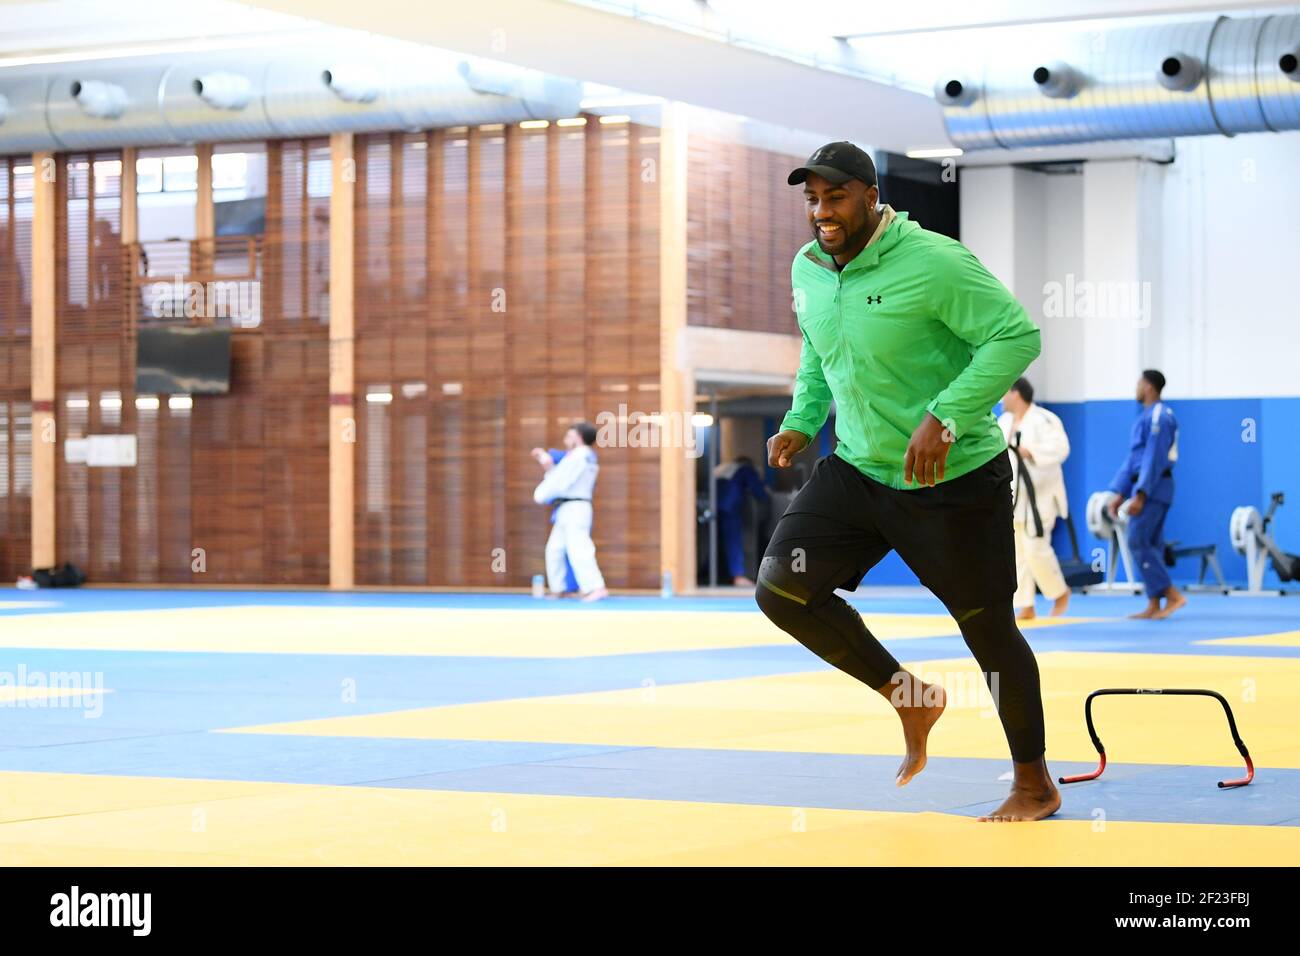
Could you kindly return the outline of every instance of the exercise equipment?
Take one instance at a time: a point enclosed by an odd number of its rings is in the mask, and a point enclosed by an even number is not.
[[[1165,543],[1164,554],[1164,562],[1167,567],[1174,567],[1178,560],[1191,557],[1200,557],[1199,575],[1196,584],[1186,586],[1187,591],[1230,593],[1231,589],[1226,583],[1217,556],[1217,545],[1213,544],[1186,546],[1177,541]],[[1206,570],[1212,570],[1218,584],[1205,584]]]
[[[1058,777],[1059,784],[1067,784],[1096,779],[1103,773],[1107,762],[1105,748],[1096,731],[1092,715],[1092,701],[1099,696],[1118,695],[1206,696],[1216,699],[1223,707],[1234,742],[1246,765],[1246,777],[1218,782],[1218,787],[1222,789],[1241,787],[1252,782],[1254,775],[1253,762],[1239,734],[1231,708],[1223,696],[1213,690],[1172,688],[1158,689],[1128,688],[1107,688],[1093,691],[1085,700],[1085,716],[1088,732],[1100,758],[1099,767],[1090,773]]]
[[[1284,504],[1284,493],[1276,492],[1271,495],[1268,511],[1263,515],[1253,506],[1238,507],[1232,513],[1229,530],[1231,542],[1235,550],[1246,558],[1248,577],[1247,589],[1231,592],[1235,596],[1276,596],[1287,592],[1275,589],[1263,590],[1264,573],[1270,562],[1274,571],[1282,582],[1289,582],[1300,578],[1300,556],[1283,551],[1277,543],[1269,529],[1278,508]]]
[[[1067,511],[1061,515],[1067,529],[1071,547],[1071,557],[1057,560],[1063,579],[1071,590],[1078,589],[1083,590],[1101,583],[1103,579],[1102,572],[1093,568],[1092,564],[1082,560],[1079,549],[1074,524],[1071,515]],[[1038,508],[1035,487],[1024,460],[1018,453],[1015,457],[1017,465],[1017,485],[1016,500],[1018,501],[1022,490],[1026,494],[1036,536],[1041,538],[1045,532],[1050,533],[1051,529],[1045,529]],[[1019,449],[1021,432],[1017,431],[1014,435],[1013,451]]]
[[[1132,595],[1143,591],[1144,585],[1135,574],[1133,559],[1127,540],[1127,529],[1129,518],[1126,502],[1119,510],[1118,516],[1112,515],[1109,509],[1109,504],[1114,495],[1108,491],[1096,491],[1089,497],[1086,508],[1086,521],[1089,531],[1098,538],[1108,543],[1108,559],[1105,580],[1085,588],[1085,593]],[[1124,580],[1118,580],[1117,573],[1122,564]]]
[[[1071,516],[1067,514],[1062,517],[1067,529],[1071,547],[1071,557],[1058,560],[1063,578],[1071,589],[1077,589],[1085,591],[1102,583],[1104,579],[1103,571],[1093,569],[1093,564],[1083,561],[1080,554],[1075,527]]]

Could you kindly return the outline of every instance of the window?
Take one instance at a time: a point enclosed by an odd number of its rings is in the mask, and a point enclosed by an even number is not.
[[[163,158],[162,187],[164,192],[184,192],[197,190],[197,172],[198,166],[197,155],[172,156]]]
[[[138,193],[156,193],[162,191],[162,158],[153,158],[138,158],[136,165],[136,188]]]

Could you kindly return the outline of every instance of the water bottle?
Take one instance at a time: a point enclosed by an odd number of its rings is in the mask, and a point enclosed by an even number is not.
[[[543,575],[537,574],[532,577],[531,593],[533,598],[543,598],[545,594],[545,579]]]
[[[661,598],[668,599],[673,597],[672,576],[670,571],[664,570],[662,576]]]

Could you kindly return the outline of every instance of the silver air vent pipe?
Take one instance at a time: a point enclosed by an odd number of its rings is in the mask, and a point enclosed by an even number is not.
[[[1300,15],[1233,19],[1228,18],[1118,30],[1100,35],[1066,34],[1053,41],[1049,50],[1027,51],[1027,59],[990,64],[976,79],[956,74],[938,79],[935,90],[951,140],[962,149],[1013,148],[1087,142],[1300,129]]]

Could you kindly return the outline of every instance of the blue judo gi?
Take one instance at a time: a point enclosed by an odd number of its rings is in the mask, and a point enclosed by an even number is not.
[[[1171,408],[1161,401],[1148,408],[1143,408],[1132,428],[1128,454],[1108,489],[1128,499],[1141,490],[1146,495],[1141,514],[1129,520],[1128,542],[1148,597],[1153,600],[1160,596],[1172,583],[1163,561],[1165,520],[1173,501],[1174,487],[1172,468],[1177,459],[1177,421]]]

